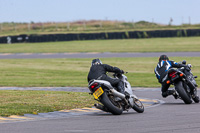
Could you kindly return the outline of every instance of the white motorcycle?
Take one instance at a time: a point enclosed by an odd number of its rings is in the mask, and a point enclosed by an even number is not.
[[[132,108],[133,109],[137,112],[139,113],[143,113],[144,111],[144,107],[142,103],[137,96],[133,94],[130,83],[128,82],[127,77],[123,74],[113,74],[114,78],[117,78],[123,81],[125,90],[125,94],[123,94],[117,91],[117,88],[113,87],[108,81],[102,80],[93,80],[89,81],[89,85],[88,87],[91,93],[90,94],[94,96],[95,100],[96,100],[103,104],[95,104],[94,106],[97,108],[106,112],[110,112],[114,115],[118,115],[122,114],[123,111],[127,111]]]

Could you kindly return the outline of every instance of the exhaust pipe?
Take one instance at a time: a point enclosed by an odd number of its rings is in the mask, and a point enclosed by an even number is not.
[[[94,104],[94,105],[96,108],[106,112],[110,112],[102,105],[100,104]]]
[[[125,99],[125,95],[119,92],[114,89],[109,89],[112,91],[113,95],[114,95],[123,99]]]

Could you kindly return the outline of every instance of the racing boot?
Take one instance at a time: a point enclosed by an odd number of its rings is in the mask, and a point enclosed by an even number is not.
[[[162,96],[165,98],[170,95],[173,95],[175,99],[178,99],[178,96],[175,90],[167,90],[166,92],[162,92]]]
[[[172,94],[176,100],[177,99],[179,98],[179,97],[177,93],[176,92]]]
[[[118,84],[117,89],[117,91],[123,94],[125,93],[124,88],[123,82],[121,80]]]
[[[125,92],[125,90],[124,86],[122,82],[121,81],[118,85],[118,91],[123,94],[124,94],[126,99],[129,99],[130,97],[130,95],[129,94]]]

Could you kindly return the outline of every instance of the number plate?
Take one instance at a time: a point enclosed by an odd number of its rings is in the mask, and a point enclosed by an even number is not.
[[[100,86],[93,94],[94,98],[97,99],[105,92],[103,90]]]
[[[175,77],[170,80],[174,81],[178,78],[180,78],[176,75]]]

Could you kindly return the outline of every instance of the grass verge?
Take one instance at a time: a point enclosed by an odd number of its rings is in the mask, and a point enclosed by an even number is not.
[[[92,96],[87,93],[81,92],[77,92],[49,91],[25,91],[1,90],[0,93],[0,116],[20,115],[29,114],[34,114],[57,111],[59,110],[66,109],[70,109],[86,107],[92,107],[95,101],[94,101]]]
[[[74,86],[87,87],[87,75],[89,71],[92,59],[83,59],[8,59],[0,61],[0,72],[1,70],[0,79],[0,86],[6,86],[27,87],[57,87]],[[154,69],[156,66],[158,61],[158,57],[149,57],[145,58],[103,58],[101,59],[103,63],[108,64],[119,67],[125,71],[129,72],[127,76],[132,86],[145,87],[156,87],[160,86],[154,74]],[[193,65],[192,73],[193,71],[194,75],[200,76],[200,57],[170,57],[170,59],[176,61],[187,60],[187,62]],[[198,77],[197,79],[197,83],[200,83]]]

